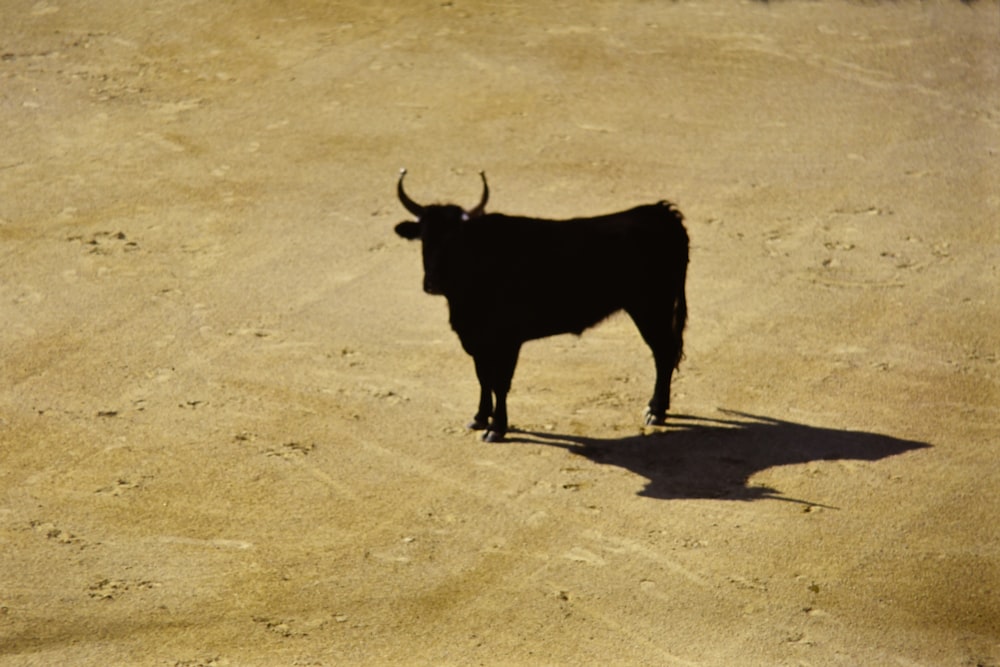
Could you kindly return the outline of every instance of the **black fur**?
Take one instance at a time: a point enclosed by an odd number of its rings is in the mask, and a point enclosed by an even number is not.
[[[508,430],[506,399],[521,346],[525,341],[565,333],[579,334],[621,309],[630,315],[653,352],[657,374],[656,385],[647,409],[647,424],[663,424],[670,401],[670,381],[682,355],[686,310],[685,285],[689,244],[681,213],[667,201],[597,217],[557,221],[481,213],[485,202],[469,213],[454,205],[413,206],[413,201],[404,200],[419,217],[417,222],[402,222],[394,229],[403,238],[422,241],[425,292],[446,296],[449,305],[450,321],[466,352],[473,357],[481,389],[479,406],[469,428],[485,430],[483,440],[501,441]]]

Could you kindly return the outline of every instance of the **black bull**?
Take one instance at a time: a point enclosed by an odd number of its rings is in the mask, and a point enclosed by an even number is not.
[[[394,230],[403,238],[422,241],[425,292],[447,297],[451,324],[466,352],[473,357],[481,391],[478,409],[468,428],[485,431],[482,439],[493,442],[503,440],[508,428],[506,400],[521,346],[526,341],[564,333],[579,334],[621,309],[628,312],[653,353],[657,376],[645,423],[663,425],[669,405],[671,377],[681,358],[686,314],[685,285],[689,244],[681,213],[667,201],[597,217],[558,221],[484,213],[489,192],[484,173],[482,201],[468,212],[455,205],[419,205],[409,198],[403,189],[403,169],[396,190],[401,203],[419,220],[399,223]]]

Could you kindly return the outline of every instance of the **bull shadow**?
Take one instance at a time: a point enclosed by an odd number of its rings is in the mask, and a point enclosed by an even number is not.
[[[560,447],[598,463],[617,466],[632,471],[650,481],[639,495],[659,499],[709,499],[744,500],[775,499],[811,505],[818,504],[784,496],[778,489],[748,484],[750,476],[772,467],[816,461],[847,460],[875,461],[907,452],[927,448],[929,444],[872,433],[822,428],[727,410],[719,410],[725,416],[717,419],[682,415],[670,417],[670,427],[659,432],[616,439],[605,439],[518,430],[508,432],[508,441]]]

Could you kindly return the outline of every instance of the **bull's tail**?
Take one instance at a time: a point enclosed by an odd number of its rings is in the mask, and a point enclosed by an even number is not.
[[[644,293],[648,301],[634,312],[630,312],[657,358],[658,375],[664,379],[665,386],[660,389],[654,402],[666,407],[670,373],[678,367],[683,357],[683,334],[687,322],[686,279],[689,257],[689,239],[682,214],[671,202],[663,200],[652,206],[643,208],[643,213],[650,216],[643,221],[649,223],[638,240],[645,245],[638,246],[637,252],[643,259],[643,283],[648,291]]]
[[[670,208],[675,217],[675,238],[673,242],[676,246],[675,263],[671,284],[673,293],[672,298],[671,336],[676,352],[676,357],[673,361],[674,369],[678,367],[683,357],[683,335],[687,320],[686,287],[686,277],[689,259],[689,238],[683,223],[683,215],[672,204]]]
[[[686,279],[687,249],[685,246],[685,259],[683,267],[678,271],[679,277],[674,283],[676,291],[673,297],[671,324],[671,335],[676,353],[673,363],[674,369],[678,368],[683,356],[683,335],[687,319],[686,289],[685,285]]]

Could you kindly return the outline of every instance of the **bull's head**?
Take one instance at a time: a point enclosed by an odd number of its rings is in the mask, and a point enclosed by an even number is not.
[[[479,172],[484,186],[480,202],[473,208],[467,211],[458,206],[447,204],[421,205],[412,200],[405,192],[403,182],[406,172],[405,168],[401,170],[397,188],[398,197],[405,208],[416,217],[417,221],[405,221],[396,225],[395,232],[400,236],[409,240],[421,239],[424,268],[424,291],[430,294],[444,294],[448,284],[448,258],[450,250],[458,240],[461,233],[461,225],[484,214],[489,195],[489,189],[484,172]]]

